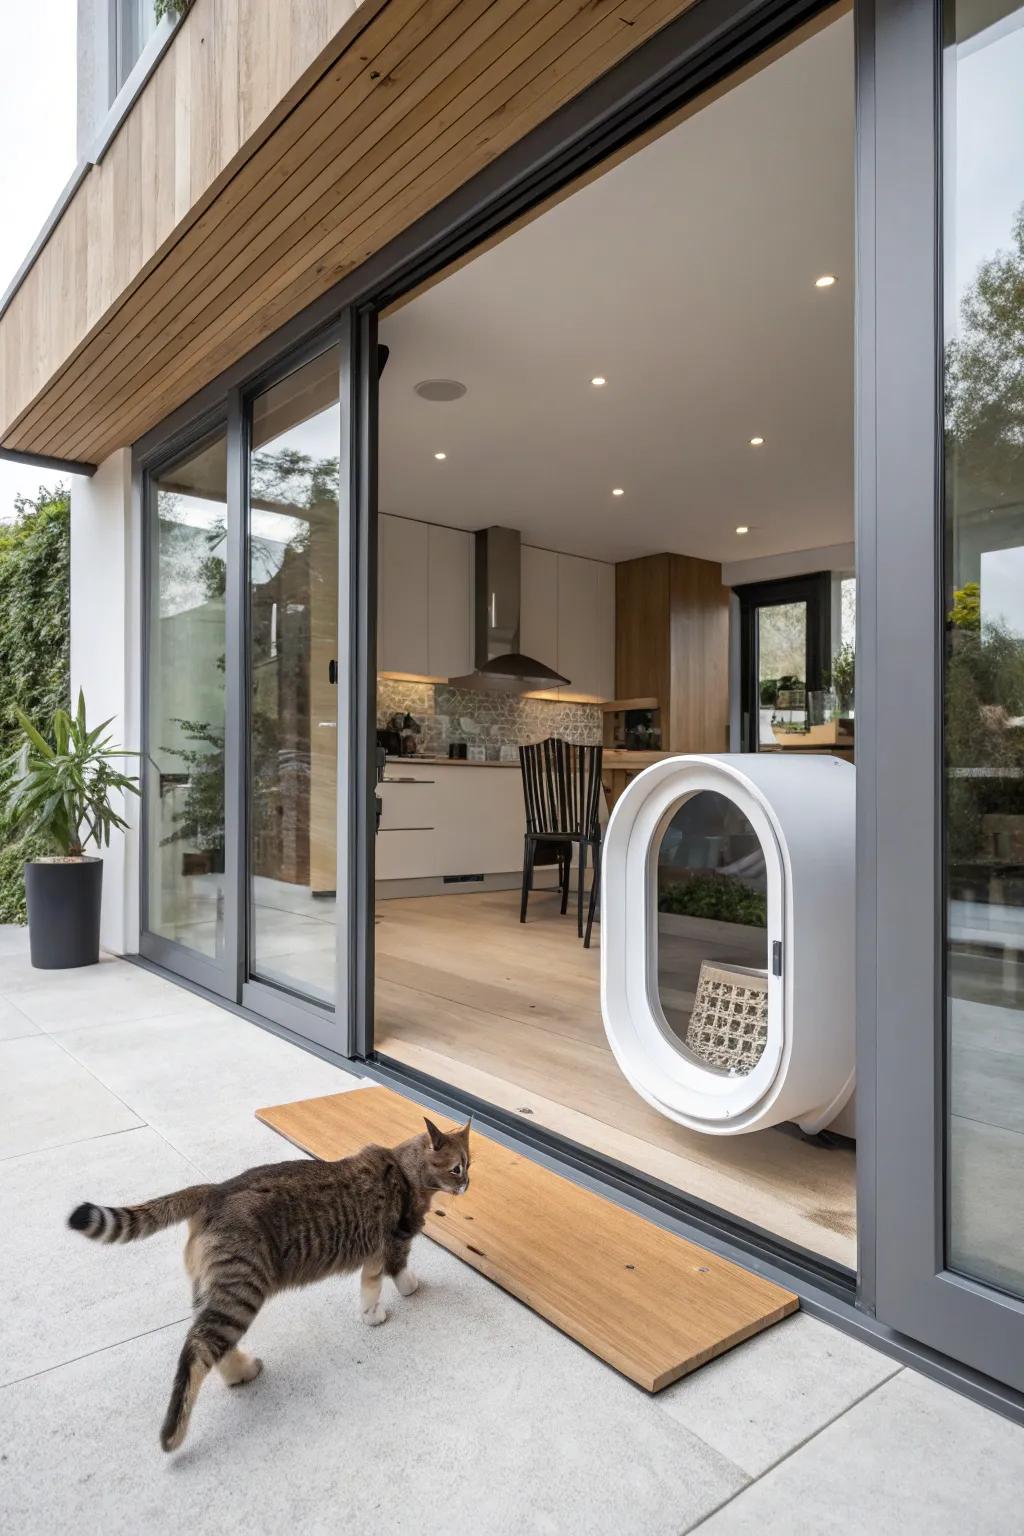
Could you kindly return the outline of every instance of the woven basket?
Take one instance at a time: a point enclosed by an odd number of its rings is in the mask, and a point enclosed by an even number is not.
[[[735,1076],[746,1075],[754,1068],[766,1045],[768,1010],[768,971],[705,961],[701,965],[695,1000],[686,1035],[686,1043],[690,1051],[706,1064]]]

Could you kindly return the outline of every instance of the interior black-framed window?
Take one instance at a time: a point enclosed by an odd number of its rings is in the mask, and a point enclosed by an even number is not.
[[[734,589],[740,604],[741,643],[741,749],[745,751],[777,750],[781,733],[800,735],[824,719],[824,696],[829,680],[832,584],[831,572],[824,571],[801,576],[750,584]]]

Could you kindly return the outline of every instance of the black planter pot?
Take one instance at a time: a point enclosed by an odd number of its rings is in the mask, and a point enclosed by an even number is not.
[[[85,857],[77,860],[26,863],[24,870],[29,923],[31,964],[34,968],[54,969],[84,966],[98,963],[103,863],[99,857]]]

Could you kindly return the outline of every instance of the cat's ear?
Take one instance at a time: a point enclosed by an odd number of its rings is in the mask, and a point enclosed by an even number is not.
[[[470,1133],[472,1124],[472,1116],[470,1116],[465,1124],[455,1134],[462,1139],[464,1143],[468,1143]]]
[[[440,1150],[445,1143],[446,1137],[429,1118],[424,1117],[427,1132],[434,1150]]]

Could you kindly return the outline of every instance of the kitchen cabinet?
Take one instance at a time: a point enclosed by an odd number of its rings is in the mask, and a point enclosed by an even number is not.
[[[472,671],[472,608],[473,536],[468,532],[382,514],[379,520],[378,576],[378,669],[383,672],[444,678]]]
[[[525,654],[554,666],[570,680],[570,686],[556,692],[568,701],[578,697],[606,700],[614,697],[615,667],[615,566],[608,563],[523,545],[521,552],[521,609],[520,648]]]
[[[428,670],[431,675],[445,677],[465,675],[473,670],[472,620],[474,547],[472,533],[430,524],[428,534],[428,573],[427,634]]]
[[[428,596],[427,582],[429,525],[408,519],[382,516],[379,521],[378,638],[378,669],[387,672],[423,674],[427,672]]]
[[[513,874],[521,870],[525,821],[521,776],[518,767],[501,767],[466,763],[429,765],[389,761],[384,782],[377,788],[382,800],[381,828],[376,841],[376,877],[378,881],[433,877],[439,879],[470,875]]]
[[[383,514],[379,520],[378,622],[378,671],[406,676],[447,679],[474,671],[473,630],[474,542],[472,533]],[[578,697],[603,700],[615,697],[615,567],[611,564],[523,544],[521,550],[520,651],[552,666],[571,679],[571,686],[556,693],[568,701]]]
[[[520,649],[523,654],[551,666],[557,666],[558,644],[558,556],[555,552],[523,544],[521,548]]]

